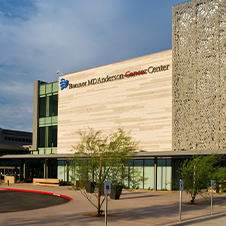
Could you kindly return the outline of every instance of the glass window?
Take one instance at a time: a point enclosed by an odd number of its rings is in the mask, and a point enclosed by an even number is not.
[[[43,148],[39,148],[39,154],[45,154],[45,149]]]
[[[154,189],[154,159],[145,159],[144,162],[144,189]]]
[[[49,126],[48,129],[48,147],[57,147],[57,126]]]
[[[40,95],[44,95],[45,93],[45,87],[47,86],[43,85],[41,86],[40,87]]]
[[[45,123],[45,118],[39,118],[39,125],[44,125]]]
[[[46,96],[46,117],[49,117],[50,115],[51,101],[51,96]]]
[[[50,148],[52,149],[52,153],[55,154],[57,154],[57,147],[52,147],[54,148]]]
[[[57,116],[58,112],[58,95],[50,95],[52,96],[48,96],[47,99],[47,116]]]
[[[55,159],[49,159],[48,164],[48,178],[57,178],[57,160]]]
[[[52,117],[52,125],[55,124],[57,124],[58,120],[58,118],[59,117],[56,116]]]
[[[49,117],[47,117],[46,116],[45,121],[46,126],[47,124],[51,124],[51,119],[53,118]]]
[[[57,116],[58,114],[58,82],[56,82],[54,83],[48,84],[40,86],[40,95],[39,112],[39,118]]]
[[[143,167],[143,160],[134,160],[134,166],[137,167]]]
[[[53,83],[53,92],[58,92],[58,82],[54,82],[56,83]]]
[[[47,84],[46,87],[46,93],[49,94],[47,93],[52,93],[52,82],[51,84]]]
[[[42,117],[46,117],[46,97],[40,97],[40,101],[39,112],[39,117],[41,118]]]
[[[157,162],[157,189],[160,190],[171,190],[171,176],[172,172],[171,163],[171,159],[158,159]]]
[[[45,147],[45,129],[47,128],[43,127],[40,127],[39,130],[39,147]]]
[[[51,148],[45,148],[45,154],[51,154],[52,152]]]
[[[134,160],[134,177],[133,179],[137,186],[137,187],[142,189],[144,188],[143,185],[144,187],[143,174],[143,160]]]
[[[57,126],[49,126],[45,127],[40,127],[39,130],[39,147],[57,147]]]
[[[58,95],[53,95],[52,98],[52,104],[51,102],[52,107],[51,116],[57,116],[58,114]]]

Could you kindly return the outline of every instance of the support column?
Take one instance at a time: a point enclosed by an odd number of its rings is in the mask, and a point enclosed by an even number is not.
[[[23,169],[23,177],[25,184],[27,181],[27,159],[24,160]]]
[[[20,164],[20,181],[22,181],[23,177],[23,164]]]
[[[154,168],[154,190],[157,191],[157,157],[155,157]]]
[[[44,179],[48,178],[48,159],[45,159],[44,162]]]
[[[69,160],[66,160],[66,180],[68,184],[69,181]]]

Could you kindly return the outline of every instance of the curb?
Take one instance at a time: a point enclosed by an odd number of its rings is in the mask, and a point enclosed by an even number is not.
[[[6,188],[0,187],[0,189],[4,190],[15,191],[27,192],[34,193],[46,194],[60,197],[66,198],[70,200],[71,201],[74,199],[68,196],[57,193],[48,192],[40,191],[30,190],[22,189]]]

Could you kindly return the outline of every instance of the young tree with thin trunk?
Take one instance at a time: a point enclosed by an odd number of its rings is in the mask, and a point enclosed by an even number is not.
[[[101,131],[95,131],[91,128],[89,128],[88,132],[84,132],[80,131],[78,133],[81,139],[77,146],[73,147],[74,156],[70,160],[70,165],[69,169],[71,173],[71,179],[72,181],[76,180],[79,185],[73,187],[76,189],[79,189],[81,192],[87,199],[97,210],[98,217],[101,215],[101,207],[104,201],[104,197],[101,201],[101,194],[103,189],[103,185],[105,180],[110,180],[113,185],[119,185],[124,186],[124,179],[128,177],[128,167],[126,167],[129,160],[132,160],[136,154],[137,142],[133,141],[132,136],[131,138],[130,133],[120,128],[115,132],[107,136],[102,135]],[[90,189],[90,185],[94,193],[90,193],[86,191],[88,186]],[[97,199],[97,206],[92,199],[94,195]],[[141,180],[137,177],[137,181]]]
[[[187,193],[189,192],[191,195],[191,203],[194,203],[197,194],[201,194],[202,195],[204,190],[209,188],[211,185],[211,180],[215,180],[216,181],[217,189],[220,189],[218,184],[221,184],[221,189],[223,189],[223,183],[222,183],[226,177],[226,168],[224,167],[219,166],[219,164],[222,160],[221,156],[216,154],[212,154],[206,156],[202,155],[198,155],[194,156],[190,159],[186,159],[183,163],[179,169],[180,179],[184,180],[184,187]]]

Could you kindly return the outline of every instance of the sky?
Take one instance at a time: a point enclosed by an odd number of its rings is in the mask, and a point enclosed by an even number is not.
[[[108,64],[158,52],[170,49],[172,48],[172,6],[179,4],[186,0],[0,0],[0,80],[1,84],[0,91],[0,128],[32,132],[33,114],[33,84],[35,80],[41,80],[47,82],[57,81],[59,76],[55,73],[58,69],[65,74]]]

